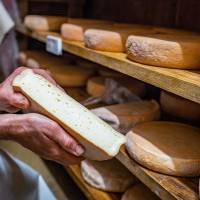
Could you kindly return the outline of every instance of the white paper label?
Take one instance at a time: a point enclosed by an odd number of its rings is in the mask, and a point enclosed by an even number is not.
[[[48,35],[47,38],[46,47],[46,51],[56,55],[62,55],[62,42],[61,38],[54,36]]]

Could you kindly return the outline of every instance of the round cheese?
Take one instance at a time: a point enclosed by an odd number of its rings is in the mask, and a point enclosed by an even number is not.
[[[155,120],[158,120],[160,117],[160,109],[159,105],[156,101],[152,100],[150,101],[136,101],[129,103],[120,104],[104,107],[107,109],[112,113],[119,119],[121,125],[122,124],[125,126],[132,127],[139,123],[144,122]]]
[[[158,198],[153,192],[152,193],[150,189],[143,184],[141,183],[137,183],[139,184],[136,184],[129,188],[123,195],[121,200],[158,200],[161,198]]]
[[[125,77],[119,77],[117,78],[111,77],[121,85],[129,90],[133,93],[141,97],[144,96],[146,88],[144,83],[133,78]],[[98,76],[100,77],[94,77],[88,80],[87,85],[87,91],[91,96],[98,97],[102,97],[106,90],[106,79],[109,77],[104,77]]]
[[[163,111],[173,116],[179,117],[188,120],[193,120],[198,121],[200,118],[200,104],[194,102],[181,97],[171,93],[164,91],[161,92],[160,101],[161,107]]]
[[[158,35],[146,36],[139,36],[133,35],[128,37],[126,45],[127,54],[129,59],[143,64],[172,68],[189,69],[200,69],[200,37],[198,36],[176,35],[178,36],[170,35],[162,35],[156,34]]]
[[[99,161],[93,161],[85,160],[81,162],[81,172],[84,179],[87,183],[94,187],[105,191],[114,192],[122,192],[126,191],[127,188],[136,181],[136,178],[120,163],[115,159],[110,160],[98,162]]]
[[[64,60],[57,57],[50,56],[46,53],[40,53],[33,51],[28,51],[26,55],[30,58],[27,60],[27,66],[31,68],[36,68],[41,67],[41,68],[49,70],[56,81],[57,83],[63,87],[80,87],[85,86],[88,79],[89,78],[94,74],[94,70],[92,69],[86,68],[82,68],[75,65],[71,65],[67,63],[70,61],[64,59]]]
[[[29,29],[35,31],[56,31],[60,30],[61,25],[67,21],[68,19],[66,17],[56,16],[50,16],[32,15],[27,15],[24,20],[24,25]]]
[[[155,171],[166,174],[170,175],[181,176],[196,176],[200,175],[200,150],[199,146],[200,136],[200,129],[187,125],[179,123],[169,122],[160,122],[146,122],[135,126],[127,135],[127,140],[126,147],[131,157],[139,163],[144,166]]]

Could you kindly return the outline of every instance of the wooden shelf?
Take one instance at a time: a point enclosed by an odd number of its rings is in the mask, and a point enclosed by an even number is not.
[[[120,153],[117,155],[117,159],[139,179],[157,195],[164,200],[189,200],[187,199],[194,200],[199,200],[198,193],[198,178],[181,178],[160,174],[147,169],[141,166],[129,157],[129,156],[126,152],[124,147],[120,149]],[[67,168],[69,172],[76,182],[81,187],[84,192],[85,189],[86,195],[88,192],[88,198],[94,200],[95,195],[94,188],[92,188],[82,182],[80,177],[80,169],[76,167]],[[77,49],[73,51],[80,54],[83,57],[87,57],[91,56],[90,54],[102,55],[106,59],[111,59],[111,63],[109,65],[113,64],[115,59],[111,58],[104,53],[93,51],[85,48],[79,43],[76,44],[70,42],[66,43],[73,49]],[[32,33],[28,33],[24,33],[40,41],[45,42],[47,33],[42,34]],[[73,89],[73,97],[79,101],[81,101],[82,95],[80,95],[81,89]],[[180,82],[177,87],[181,85],[182,81],[189,88],[192,82],[187,82],[187,76],[185,80],[177,78],[176,81]],[[195,93],[200,92],[200,82],[197,84],[196,82],[196,88]],[[100,62],[98,57],[94,57],[94,61]],[[194,80],[200,79],[200,78],[197,73],[192,73],[198,77]],[[186,74],[193,72],[182,71]],[[124,63],[129,62],[124,59]],[[139,73],[141,77],[143,77],[142,73]],[[130,66],[135,64],[130,63]],[[151,67],[146,67],[150,70]],[[192,92],[190,91],[182,91],[185,92]],[[64,50],[66,47],[64,44]],[[162,70],[168,70],[167,68]],[[24,31],[22,29],[20,32]],[[176,92],[173,90],[174,94]],[[109,198],[108,196],[104,198]],[[200,100],[198,97],[198,101]],[[138,74],[137,72],[134,73]],[[117,63],[117,57],[116,60]]]
[[[63,41],[63,49],[68,52],[97,63],[109,68],[120,72],[133,77],[150,84],[183,97],[198,103],[200,103],[200,71],[192,71],[186,70],[170,69],[150,66],[144,65],[138,63],[132,62],[126,59],[126,54],[122,53],[115,53],[95,51],[87,48],[81,42]],[[31,37],[42,42],[46,42],[46,35],[54,35],[60,37],[58,33],[45,32],[41,33],[35,33],[27,31],[22,25],[16,28],[19,32]]]
[[[85,182],[82,177],[80,169],[80,166],[77,165],[75,166],[76,165],[67,167],[66,168],[67,171],[73,179],[80,188],[82,190],[89,200],[119,200],[121,199],[119,194],[105,192],[100,190],[96,189],[95,188],[90,186],[86,183]]]

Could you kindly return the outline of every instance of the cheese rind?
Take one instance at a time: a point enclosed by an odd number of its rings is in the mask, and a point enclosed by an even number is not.
[[[150,189],[143,184],[141,183],[137,183],[139,184],[136,184],[129,188],[123,195],[121,200],[158,200],[161,198],[158,198],[153,192],[152,193]]]
[[[188,120],[193,120],[198,121],[200,118],[200,104],[199,104],[183,98],[174,94],[164,91],[161,92],[160,101],[161,107],[163,111],[173,116],[179,117]]]
[[[87,109],[65,93],[38,74],[34,74],[31,70],[25,70],[15,78],[13,82],[13,86],[15,90],[21,92],[30,99],[33,103],[37,104],[38,108],[38,112],[46,115],[56,121],[67,131],[83,145],[85,149],[85,153],[84,156],[92,160],[106,160],[111,158],[117,155],[122,144],[124,144],[126,140],[124,136],[117,132]]]
[[[137,179],[120,163],[115,159],[111,159],[113,160],[99,162],[95,161],[85,160],[81,162],[81,172],[84,179],[87,183],[94,187],[105,191],[112,192],[123,192],[134,183]]]
[[[170,68],[189,69],[200,69],[200,36],[174,35],[157,35],[147,36],[139,36],[133,35],[128,37],[126,44],[127,55],[130,60],[144,64]]]
[[[146,122],[135,126],[127,135],[127,140],[126,147],[131,157],[144,166],[155,171],[166,174],[170,175],[190,177],[191,176],[196,176],[200,175],[200,150],[199,146],[200,136],[200,129],[187,125],[179,123],[171,122],[158,122]]]
[[[35,31],[56,31],[60,30],[61,25],[67,21],[68,19],[65,17],[57,16],[33,15],[27,15],[24,20],[24,25],[29,29]]]

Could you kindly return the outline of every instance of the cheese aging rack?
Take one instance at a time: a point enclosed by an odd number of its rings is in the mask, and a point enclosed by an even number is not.
[[[98,51],[87,48],[84,46],[83,42],[76,42],[64,40],[58,32],[32,32],[26,28],[23,24],[19,24],[16,29],[20,37],[26,37],[32,40],[38,41],[45,45],[47,41],[47,37],[49,35],[58,37],[62,39],[62,46],[63,51],[74,55],[80,58],[86,59],[107,68],[137,79],[158,88],[172,93],[197,103],[200,104],[200,71],[196,70],[190,70],[172,69],[145,65],[130,61],[125,53],[118,53]],[[116,158],[120,162],[135,176],[162,200],[199,200],[199,177],[191,178],[183,178],[166,175],[155,172],[145,168],[138,164],[137,162],[130,158],[124,147],[122,147]],[[66,171],[80,188],[89,200],[120,200],[121,196],[120,194],[104,192],[94,188],[85,183],[81,176],[80,167],[76,165],[74,166],[65,167]],[[183,11],[181,10],[180,6],[181,2],[177,0],[177,8],[174,20],[176,24],[181,24],[179,17]],[[72,97],[80,101],[79,97],[80,91],[84,93],[81,88],[77,89],[74,89]],[[162,2],[157,1],[159,9]],[[31,2],[40,2],[35,0]],[[105,0],[103,4],[107,4]],[[158,15],[162,15],[160,11]],[[57,2],[64,2],[62,1],[54,1]]]
[[[199,15],[200,9],[200,1],[196,0],[191,0],[190,3],[186,0],[168,0],[164,1],[160,0],[124,0],[126,1],[117,0],[27,0],[18,1],[19,5],[19,9],[22,19],[27,15],[35,15],[63,16],[67,18],[107,20],[113,23],[138,24],[153,27],[165,28],[192,31],[200,32],[200,19]],[[17,35],[21,42],[22,50],[37,49],[37,53],[42,52],[47,43],[47,36],[54,36],[60,38],[62,42],[62,51],[67,54],[81,60],[91,61],[101,69],[109,69],[135,79],[140,80],[157,91],[163,90],[196,103],[200,105],[200,70],[191,70],[167,68],[142,64],[129,60],[126,53],[120,53],[94,50],[94,49],[85,47],[84,42],[80,42],[64,39],[61,35],[60,31],[30,31],[22,22],[16,26]],[[163,200],[199,200],[200,196],[200,177],[193,177],[189,178],[166,175],[161,173],[155,172],[142,166],[130,157],[124,144],[115,158],[140,181],[145,185],[158,197]],[[69,175],[88,200],[122,200],[122,193],[106,192],[95,188],[86,183],[81,173],[81,169],[80,165],[64,166],[65,172]],[[90,96],[83,87],[76,87],[74,88],[65,88],[68,94],[81,103],[85,97]],[[180,119],[180,122],[187,123],[184,119]],[[36,44],[41,44],[42,48],[38,48]],[[66,59],[63,55],[58,59]],[[45,162],[46,166],[48,166],[48,162]],[[100,29],[105,29],[101,26]],[[52,55],[48,54],[49,58]],[[33,42],[33,46],[30,42]]]

